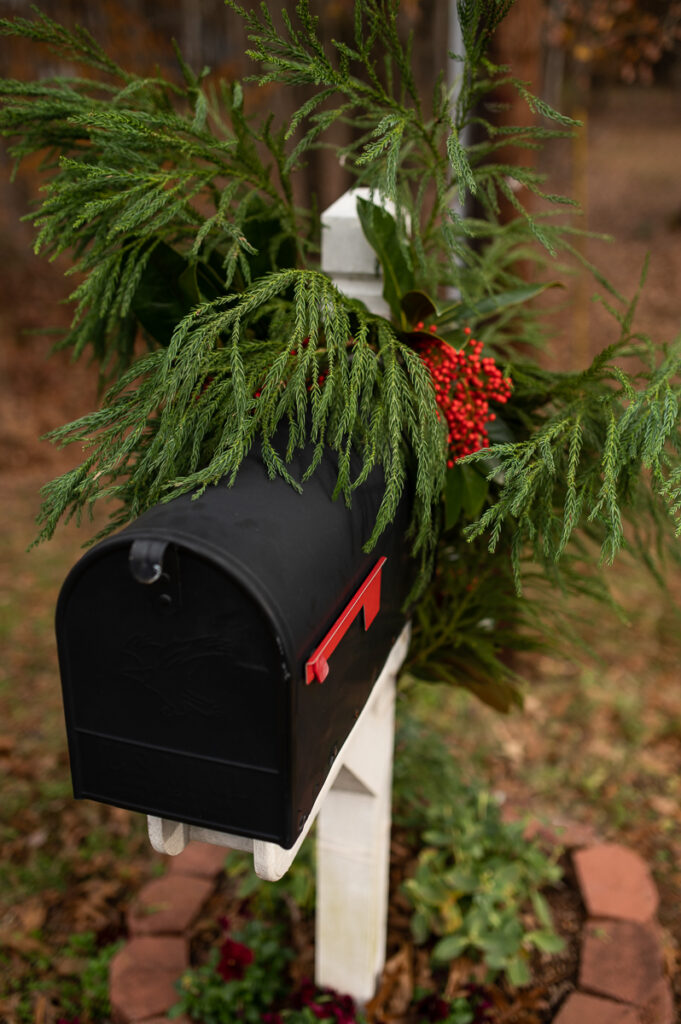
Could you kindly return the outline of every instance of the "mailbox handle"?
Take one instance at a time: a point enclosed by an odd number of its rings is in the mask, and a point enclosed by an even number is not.
[[[381,572],[387,557],[382,556],[362,584],[352,599],[322,641],[307,660],[305,668],[305,681],[308,686],[315,678],[322,684],[329,674],[328,659],[336,648],[360,612],[364,610],[364,630],[368,630],[380,608]]]

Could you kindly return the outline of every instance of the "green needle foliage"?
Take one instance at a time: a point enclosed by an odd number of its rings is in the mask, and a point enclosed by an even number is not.
[[[377,465],[384,471],[385,495],[366,543],[369,549],[392,519],[405,489],[414,493],[410,541],[423,566],[410,673],[462,683],[501,708],[517,700],[518,687],[505,651],[542,645],[553,627],[543,590],[605,592],[584,580],[583,559],[595,541],[608,563],[624,545],[654,566],[650,547],[665,545],[666,523],[681,516],[678,345],[660,349],[632,329],[636,301],[628,306],[595,268],[589,268],[609,295],[621,338],[581,373],[558,373],[526,356],[548,330],[532,300],[555,283],[555,254],[578,258],[569,200],[546,191],[542,176],[515,158],[577,127],[486,56],[490,39],[513,0],[459,0],[463,53],[451,55],[458,76],[452,89],[443,70],[427,103],[414,82],[410,40],[398,32],[399,0],[355,0],[353,41],[323,45],[307,0],[298,0],[295,16],[276,19],[265,2],[253,11],[227,0],[232,15],[245,21],[257,82],[304,88],[306,98],[288,124],[248,116],[241,82],[218,82],[189,68],[178,53],[179,80],[137,76],[118,66],[83,28],[69,31],[42,14],[0,21],[0,33],[42,43],[83,71],[82,77],[0,82],[0,129],[17,164],[39,153],[46,180],[43,198],[30,217],[37,229],[35,248],[51,258],[67,252],[77,279],[72,326],[59,345],[96,360],[106,389],[100,409],[51,433],[52,441],[84,448],[83,464],[44,487],[40,538],[50,538],[59,521],[88,512],[100,498],[114,501],[107,533],[158,502],[235,477],[248,452],[259,451],[269,473],[302,488],[328,446],[338,454],[336,496],[347,501]],[[337,121],[351,125],[351,140],[335,154],[375,199],[357,204],[362,227],[381,264],[389,318],[378,317],[337,289],[318,267],[319,227],[314,197],[305,210],[294,202],[295,178],[312,149],[329,146],[328,131]],[[461,459],[453,452],[423,352],[424,337],[460,349],[467,325],[513,382],[513,395],[489,427],[490,446]],[[501,85],[515,89],[540,119],[534,127],[499,126],[494,119]],[[304,446],[310,457],[302,479],[293,479],[286,464]],[[537,212],[528,213],[516,195],[517,183],[534,196]],[[362,456],[358,476],[350,473],[350,451]],[[510,222],[501,215],[504,202],[518,213]],[[627,373],[621,364],[632,356],[638,369]]]

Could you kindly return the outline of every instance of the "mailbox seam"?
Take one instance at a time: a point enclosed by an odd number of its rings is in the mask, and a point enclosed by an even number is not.
[[[288,670],[290,673],[295,666],[294,647],[285,615],[260,578],[255,575],[244,562],[232,556],[227,558],[224,550],[203,539],[199,539],[193,534],[172,528],[164,528],[164,539],[169,543],[181,545],[198,557],[212,560],[222,571],[233,575],[249,596],[272,621],[276,627],[275,635],[283,636]],[[133,538],[149,539],[150,530],[140,529],[133,524],[109,539],[109,545],[105,539],[99,550],[107,546],[114,548],[119,544],[132,543]],[[74,569],[87,559],[91,552],[87,552]]]
[[[180,751],[175,748],[129,738],[124,738],[120,736],[89,728],[76,726],[74,731],[79,734],[87,735],[123,744],[155,750],[184,757],[245,769],[251,771],[279,776],[283,773],[276,769],[218,757],[214,755],[205,755],[192,752]]]
[[[216,822],[194,819],[188,816],[181,818],[175,817],[165,811],[154,816],[199,828],[208,830],[227,835],[234,835],[244,838],[262,841],[280,845],[281,840],[278,833],[258,831],[254,828],[247,830],[231,827],[227,831]],[[149,812],[144,805],[129,800],[113,803],[109,800],[105,800],[96,792],[83,788],[79,798],[92,800],[105,803],[111,806],[119,807],[149,816]]]
[[[285,637],[289,666],[293,665],[293,644],[286,624],[286,620],[278,604],[256,576],[249,570],[248,566],[238,559],[226,559],[224,551],[206,541],[198,542],[196,536],[167,527],[164,531],[164,539],[169,543],[181,545],[198,557],[211,560],[224,572],[232,573],[238,582],[247,592],[249,596],[276,624],[276,632]],[[56,619],[59,623],[77,579],[86,569],[93,558],[100,557],[103,552],[132,544],[134,539],[152,539],[148,529],[139,529],[132,525],[111,537],[103,540],[98,547],[86,552],[72,568],[63,583],[57,604]],[[263,589],[258,589],[258,582]]]

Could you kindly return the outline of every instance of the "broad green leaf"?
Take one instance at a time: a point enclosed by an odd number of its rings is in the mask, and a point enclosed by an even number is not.
[[[550,908],[544,896],[536,890],[531,893],[531,900],[534,912],[540,924],[546,928],[551,928],[553,924]]]
[[[462,467],[456,466],[447,470],[445,488],[445,530],[449,530],[458,522],[463,506],[463,488],[462,475],[461,471]]]
[[[484,319],[510,307],[528,302],[549,289],[564,286],[560,281],[551,281],[527,286],[498,293],[474,303],[466,305],[460,301],[439,309],[438,314],[439,319],[456,319],[459,324],[464,324],[469,320],[479,320]]]
[[[437,943],[433,949],[432,956],[434,962],[439,963],[449,962],[460,956],[469,944],[469,940],[466,934],[459,933],[446,936]]]
[[[192,262],[187,265],[185,269],[178,279],[178,283],[181,293],[194,305],[198,304],[201,300],[201,294],[198,277],[197,266],[197,262]]]
[[[509,427],[502,415],[497,412],[495,420],[488,423],[486,426],[487,433],[491,444],[513,443],[517,439]],[[486,471],[489,472],[496,463],[490,458],[486,463]]]
[[[407,327],[401,304],[402,296],[413,290],[414,283],[413,272],[409,266],[401,244],[396,220],[384,208],[358,197],[357,202],[358,214],[364,235],[376,254],[383,272],[383,296],[396,320],[402,327]]]
[[[557,280],[528,286],[499,293],[477,302],[469,307],[470,313],[478,318],[489,316],[509,307],[530,301],[547,290],[553,288],[564,288],[563,284]],[[466,309],[464,306],[463,315],[465,315]]]
[[[457,679],[458,684],[473,694],[486,705],[502,713],[509,713],[514,706],[523,708],[523,696],[509,683],[500,678],[492,679],[488,677],[477,680],[463,671]]]
[[[297,255],[295,242],[280,220],[258,196],[249,201],[249,213],[243,224],[243,230],[249,244],[257,251],[246,256],[249,265],[252,281],[274,271],[296,267]]]
[[[489,487],[487,480],[472,466],[461,466],[463,482],[462,504],[464,513],[472,520],[477,519],[482,509]]]
[[[525,960],[519,955],[508,962],[506,966],[506,972],[510,982],[516,987],[521,987],[528,984],[531,979],[529,968]]]
[[[462,512],[470,519],[475,520],[479,516],[488,492],[488,481],[471,466],[457,464],[452,468],[447,470],[445,489],[445,529],[451,529],[458,521]]]
[[[191,269],[187,260],[164,242],[157,242],[142,275],[131,304],[133,312],[145,330],[161,345],[167,346],[177,325],[200,300],[195,273],[188,273]]]
[[[565,947],[565,940],[559,935],[549,931],[532,931],[525,936],[526,941],[532,944],[543,953],[557,953],[562,951]]]
[[[401,308],[407,320],[408,326],[413,327],[420,321],[424,321],[437,313],[437,308],[433,300],[428,294],[420,290],[412,290],[403,295],[401,299]]]

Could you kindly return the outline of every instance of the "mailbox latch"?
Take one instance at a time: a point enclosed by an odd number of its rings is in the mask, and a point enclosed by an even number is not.
[[[382,568],[387,558],[382,556],[362,584],[333,626],[306,662],[305,671],[305,679],[307,686],[316,679],[322,684],[329,674],[328,659],[361,611],[364,610],[364,630],[368,630],[380,608],[381,580]]]
[[[168,543],[162,540],[137,538],[132,543],[129,553],[129,565],[131,573],[137,582],[147,585],[153,584],[161,578],[163,571],[163,559]]]

